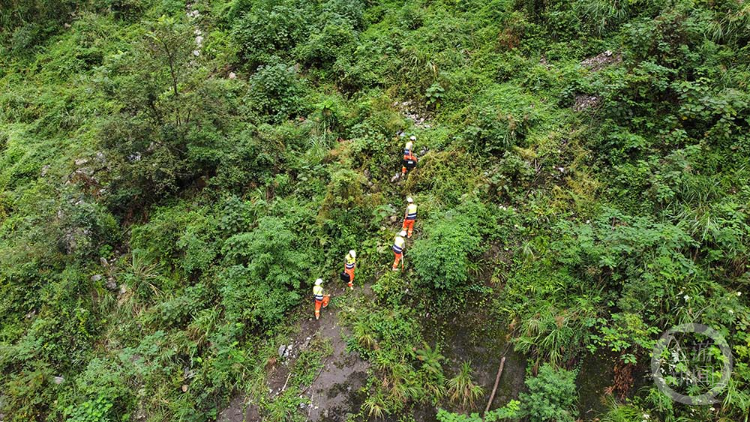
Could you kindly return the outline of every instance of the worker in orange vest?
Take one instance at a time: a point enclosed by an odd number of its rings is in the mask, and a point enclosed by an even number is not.
[[[416,136],[410,136],[409,140],[406,144],[404,150],[402,170],[402,177],[406,175],[407,170],[410,170],[416,166],[417,159],[413,152],[414,148],[414,141],[416,141]]]
[[[318,278],[315,282],[313,289],[313,293],[315,300],[315,317],[317,321],[320,316],[320,311],[321,307],[326,308],[328,305],[330,299],[330,295],[324,293],[323,285],[323,279]]]
[[[408,235],[404,229],[394,238],[394,244],[392,248],[394,252],[395,258],[392,268],[393,271],[397,271],[399,262],[401,263],[401,269],[405,268],[404,267],[403,260],[403,253],[405,246],[405,241],[404,236]]]
[[[348,254],[346,255],[345,260],[345,273],[349,275],[349,280],[348,285],[351,290],[353,290],[353,283],[355,275],[356,259],[356,254],[355,250],[350,250]]]
[[[411,197],[407,197],[407,203],[408,203],[403,222],[402,230],[408,230],[408,238],[412,238],[413,230],[417,215],[417,206]]]

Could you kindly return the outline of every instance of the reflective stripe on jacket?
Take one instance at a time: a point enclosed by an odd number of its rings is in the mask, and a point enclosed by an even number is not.
[[[403,253],[403,249],[404,247],[405,241],[401,236],[397,236],[395,239],[393,247],[393,251],[398,254]]]
[[[346,263],[345,265],[346,269],[354,269],[356,264],[355,260],[352,256],[347,254],[346,259]]]
[[[323,293],[324,291],[322,286],[314,286],[313,289],[313,294],[315,298],[315,300],[320,301],[322,301],[324,296],[323,297]]]
[[[417,205],[413,204],[409,204],[407,208],[407,214],[406,219],[409,220],[415,220],[417,216]]]

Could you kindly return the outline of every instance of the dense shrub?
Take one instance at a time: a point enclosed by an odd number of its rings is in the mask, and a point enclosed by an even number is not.
[[[222,302],[226,310],[228,320],[269,327],[281,320],[286,310],[298,303],[302,296],[298,290],[303,286],[307,286],[315,279],[309,276],[310,264],[309,257],[305,251],[301,250],[297,237],[289,228],[284,220],[273,217],[262,217],[253,231],[236,234],[225,241],[222,251],[225,256],[225,268],[220,275],[220,289],[223,297]]]
[[[272,1],[255,2],[251,10],[243,14],[234,25],[233,33],[240,50],[241,57],[251,70],[261,65],[274,63],[273,56],[285,55],[307,36],[309,23],[305,14],[310,12],[306,2],[302,1],[289,0],[280,2]]]
[[[520,409],[520,403],[516,400],[512,400],[502,407],[485,413],[481,417],[476,413],[472,413],[469,415],[458,414],[448,412],[443,409],[439,409],[436,417],[439,422],[492,422],[499,421],[514,420],[518,417]]]
[[[274,58],[269,60],[270,64],[260,66],[250,80],[250,89],[248,93],[248,99],[252,102],[251,107],[257,112],[263,115],[267,115],[277,122],[293,116],[301,111],[302,106],[301,102],[302,86],[294,67],[285,64]]]
[[[525,383],[529,390],[529,393],[521,393],[520,398],[522,405],[522,412],[528,415],[529,419],[534,422],[541,422],[553,420],[563,422],[571,422],[576,420],[575,413],[575,405],[577,398],[575,380],[577,371],[567,371],[563,369],[555,369],[551,366],[545,364],[540,367],[538,376],[526,379]]]
[[[345,56],[351,53],[355,47],[356,43],[356,38],[353,29],[348,22],[339,19],[328,23],[319,32],[311,34],[310,39],[304,44],[299,47],[299,57],[305,63],[311,66],[330,66],[340,56]]]
[[[46,38],[59,30],[63,24],[71,19],[71,12],[76,10],[78,2],[67,0],[42,0],[30,2],[18,2],[11,0],[2,0],[0,4],[0,32],[3,36],[3,43],[10,41],[10,50],[17,54],[22,53],[28,54],[35,50],[36,46],[42,44]]]
[[[444,217],[433,223],[424,227],[424,236],[415,241],[413,247],[409,252],[413,259],[420,285],[449,292],[454,296],[461,296],[457,293],[470,282],[471,258],[481,250],[481,237],[476,214],[472,215],[473,209],[467,207],[447,212]]]

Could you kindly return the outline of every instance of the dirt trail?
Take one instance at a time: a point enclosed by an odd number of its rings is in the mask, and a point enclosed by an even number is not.
[[[351,291],[339,285],[331,290],[332,296],[331,304],[321,312],[320,321],[313,318],[313,305],[309,304],[309,317],[302,319],[299,323],[299,330],[285,345],[291,348],[286,358],[282,359],[268,369],[267,382],[271,397],[276,397],[287,388],[290,372],[302,351],[306,349],[315,336],[324,341],[329,340],[333,352],[323,359],[323,366],[311,385],[303,387],[301,393],[310,400],[310,404],[299,410],[311,421],[345,421],[347,413],[356,413],[365,397],[359,391],[366,381],[369,364],[358,356],[347,352],[345,338],[349,333],[347,329],[341,325],[339,318],[342,302],[350,295],[372,294],[369,286],[359,287]],[[263,420],[256,405],[246,406],[247,399],[242,396],[234,397],[230,405],[219,415],[218,422],[249,422]]]
[[[333,354],[325,359],[323,367],[317,378],[304,394],[311,399],[311,403],[307,408],[308,420],[315,421],[323,420],[330,421],[344,421],[347,412],[355,413],[359,408],[353,404],[362,401],[357,399],[357,392],[365,384],[369,363],[361,359],[355,354],[347,353],[344,337],[349,332],[343,327],[339,326],[337,315],[328,315],[327,318],[321,317],[321,321],[303,321],[303,332],[307,324],[311,330],[320,322],[317,333],[325,338],[329,338],[333,347]]]
[[[233,399],[225,410],[221,412],[217,420],[221,422],[245,422],[258,421],[262,420],[259,414],[258,407],[255,405],[247,405],[245,397],[238,395]]]

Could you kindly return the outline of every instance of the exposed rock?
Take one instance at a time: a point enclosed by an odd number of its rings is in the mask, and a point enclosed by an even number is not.
[[[598,106],[600,104],[601,98],[597,96],[589,95],[579,95],[575,97],[575,102],[573,107],[575,111],[579,112],[585,110],[589,108]]]
[[[405,102],[398,104],[399,103],[394,103],[395,106],[399,108],[403,116],[413,122],[414,126],[421,129],[430,127],[430,125],[425,123],[429,122],[429,118],[430,117],[418,114],[419,113],[415,111],[410,109],[411,102]],[[404,138],[405,132],[401,131],[397,135]]]
[[[98,274],[93,276],[92,275],[91,280],[92,282],[96,282],[100,281],[103,277],[102,275]]]
[[[237,76],[236,75],[234,72],[230,72],[228,75],[228,78],[232,80],[236,79]]]
[[[115,291],[118,289],[118,286],[114,279],[115,278],[109,277],[107,283],[106,281],[105,287],[110,290]]]
[[[53,380],[55,384],[59,385],[63,383],[65,381],[64,377],[60,376],[55,376]]]
[[[90,161],[86,158],[75,159],[75,165],[77,166],[81,166],[88,163]]]
[[[279,357],[284,357],[286,348],[286,345],[283,345],[283,344],[279,347],[278,352]]]
[[[581,61],[581,65],[590,69],[593,71],[598,71],[609,65],[618,63],[622,62],[622,56],[620,52],[616,54],[609,50],[608,50],[598,55]]]
[[[42,167],[41,171],[41,175],[42,177],[46,176],[50,168],[50,165],[46,165]]]

